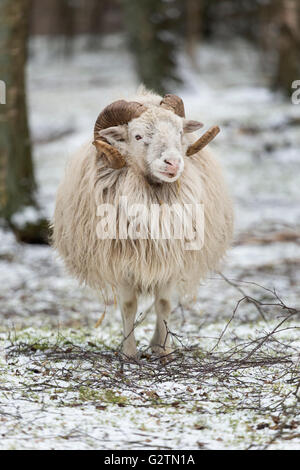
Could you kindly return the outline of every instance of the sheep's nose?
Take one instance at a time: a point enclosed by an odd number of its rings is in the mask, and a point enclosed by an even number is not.
[[[163,161],[167,164],[168,168],[167,171],[170,173],[175,175],[178,171],[180,165],[180,161],[177,159],[166,159]]]

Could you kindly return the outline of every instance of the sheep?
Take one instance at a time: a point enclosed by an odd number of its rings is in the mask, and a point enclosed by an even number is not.
[[[53,225],[53,245],[65,262],[67,270],[81,282],[102,293],[109,286],[116,290],[123,321],[123,353],[127,358],[136,357],[137,353],[134,331],[138,297],[150,294],[154,297],[156,324],[154,334],[150,343],[153,353],[163,357],[172,353],[168,323],[171,311],[172,296],[194,296],[200,283],[210,272],[217,269],[231,243],[233,230],[233,206],[218,162],[207,148],[203,148],[219,130],[214,128],[197,141],[188,135],[203,126],[199,122],[185,119],[184,103],[177,95],[160,96],[141,87],[132,101],[119,100],[109,105],[100,114],[94,127],[94,139],[84,144],[70,160],[57,193]],[[99,236],[99,208],[108,208],[106,213],[108,229],[115,226],[121,220],[122,204],[125,197],[128,205],[140,204],[147,208],[154,206],[159,208],[180,205],[197,205],[203,207],[203,246],[199,249],[186,249],[185,240],[171,237],[153,239],[149,236],[144,238],[122,237],[118,231],[110,237]],[[168,217],[161,214],[158,227],[163,228]],[[128,220],[122,225],[128,227]]]

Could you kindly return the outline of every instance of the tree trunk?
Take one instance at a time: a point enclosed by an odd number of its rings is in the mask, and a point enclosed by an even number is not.
[[[176,65],[176,56],[179,44],[179,31],[181,27],[181,3],[177,0],[122,0],[125,12],[125,19],[131,47],[135,55],[138,73],[141,80],[145,85],[157,92],[163,93],[170,90],[171,83],[181,82]]]
[[[197,68],[196,49],[197,43],[200,37],[201,26],[202,20],[202,12],[203,4],[202,0],[186,0],[185,4],[186,12],[186,51],[190,58],[194,67]]]
[[[30,4],[30,0],[0,0],[0,78],[6,85],[6,104],[0,104],[0,217],[4,219],[13,225],[13,215],[27,206],[36,206],[34,199],[34,192],[36,188],[31,153],[30,137],[28,123],[25,90],[25,68],[27,52],[26,47],[27,42],[28,20]],[[38,240],[41,234],[37,233]],[[20,232],[19,239],[23,237]]]
[[[300,35],[299,31],[300,27],[300,17],[298,0],[279,0],[279,12],[278,19],[279,27],[278,50],[278,62],[277,71],[275,79],[275,86],[279,87],[289,95],[293,93],[292,85],[293,81],[299,79],[300,73]]]
[[[96,51],[100,49],[102,39],[100,33],[101,29],[100,27],[104,9],[105,7],[105,1],[101,0],[92,0],[89,4],[89,8],[87,8],[88,22],[88,28],[89,36],[87,44],[87,49],[89,50]]]

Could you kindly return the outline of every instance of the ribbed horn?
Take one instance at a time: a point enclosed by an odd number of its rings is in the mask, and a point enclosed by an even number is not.
[[[188,147],[186,154],[187,156],[191,156],[200,151],[201,150],[213,140],[220,131],[220,130],[219,126],[213,126],[207,131],[193,144]]]
[[[125,166],[126,165],[126,161],[122,154],[116,149],[112,146],[103,140],[98,139],[93,142],[93,144],[97,150],[98,156],[101,158],[105,158],[108,164],[108,166],[114,169],[119,169]]]
[[[185,111],[184,104],[181,98],[176,95],[170,94],[166,94],[160,104],[164,108],[172,111],[179,116],[183,118],[185,118]]]
[[[106,157],[108,164],[111,168],[118,169],[126,165],[125,158],[112,146],[104,138],[99,135],[99,132],[104,129],[115,126],[127,124],[133,119],[139,117],[147,108],[138,102],[128,102],[124,100],[119,100],[108,105],[99,115],[94,126],[94,140],[93,144],[96,148],[99,156]]]
[[[99,136],[98,132],[109,127],[126,124],[133,119],[139,117],[147,108],[141,104],[137,102],[128,102],[124,100],[119,100],[112,103],[105,108],[99,115],[95,124],[94,133],[95,141]]]

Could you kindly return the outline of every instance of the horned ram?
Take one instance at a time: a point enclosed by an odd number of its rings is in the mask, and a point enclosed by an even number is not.
[[[157,320],[153,337],[150,344],[154,353],[163,356],[170,354],[172,350],[168,326],[173,296],[193,295],[208,273],[216,269],[223,258],[232,239],[233,223],[232,203],[218,162],[205,146],[219,132],[217,127],[212,128],[196,141],[190,134],[201,127],[201,123],[186,119],[184,105],[181,99],[175,95],[159,96],[141,87],[132,101],[120,100],[108,105],[100,114],[94,127],[94,139],[85,144],[70,160],[63,179],[58,190],[53,225],[53,241],[69,272],[82,283],[104,293],[110,287],[116,290],[123,321],[123,354],[129,357],[136,356],[137,352],[134,331],[138,297],[147,294],[153,295]],[[168,208],[201,206],[204,214],[191,224],[193,228],[200,222],[203,233],[201,245],[187,247],[187,237],[166,236],[170,215]],[[141,237],[127,230],[134,219],[124,219],[125,207],[155,208],[159,226],[164,236],[151,237],[149,225],[145,226],[144,218],[139,216],[139,225],[146,229]],[[114,227],[114,236],[103,236],[103,225],[98,224],[107,207],[106,218],[108,233]],[[136,233],[141,228],[135,225]]]

